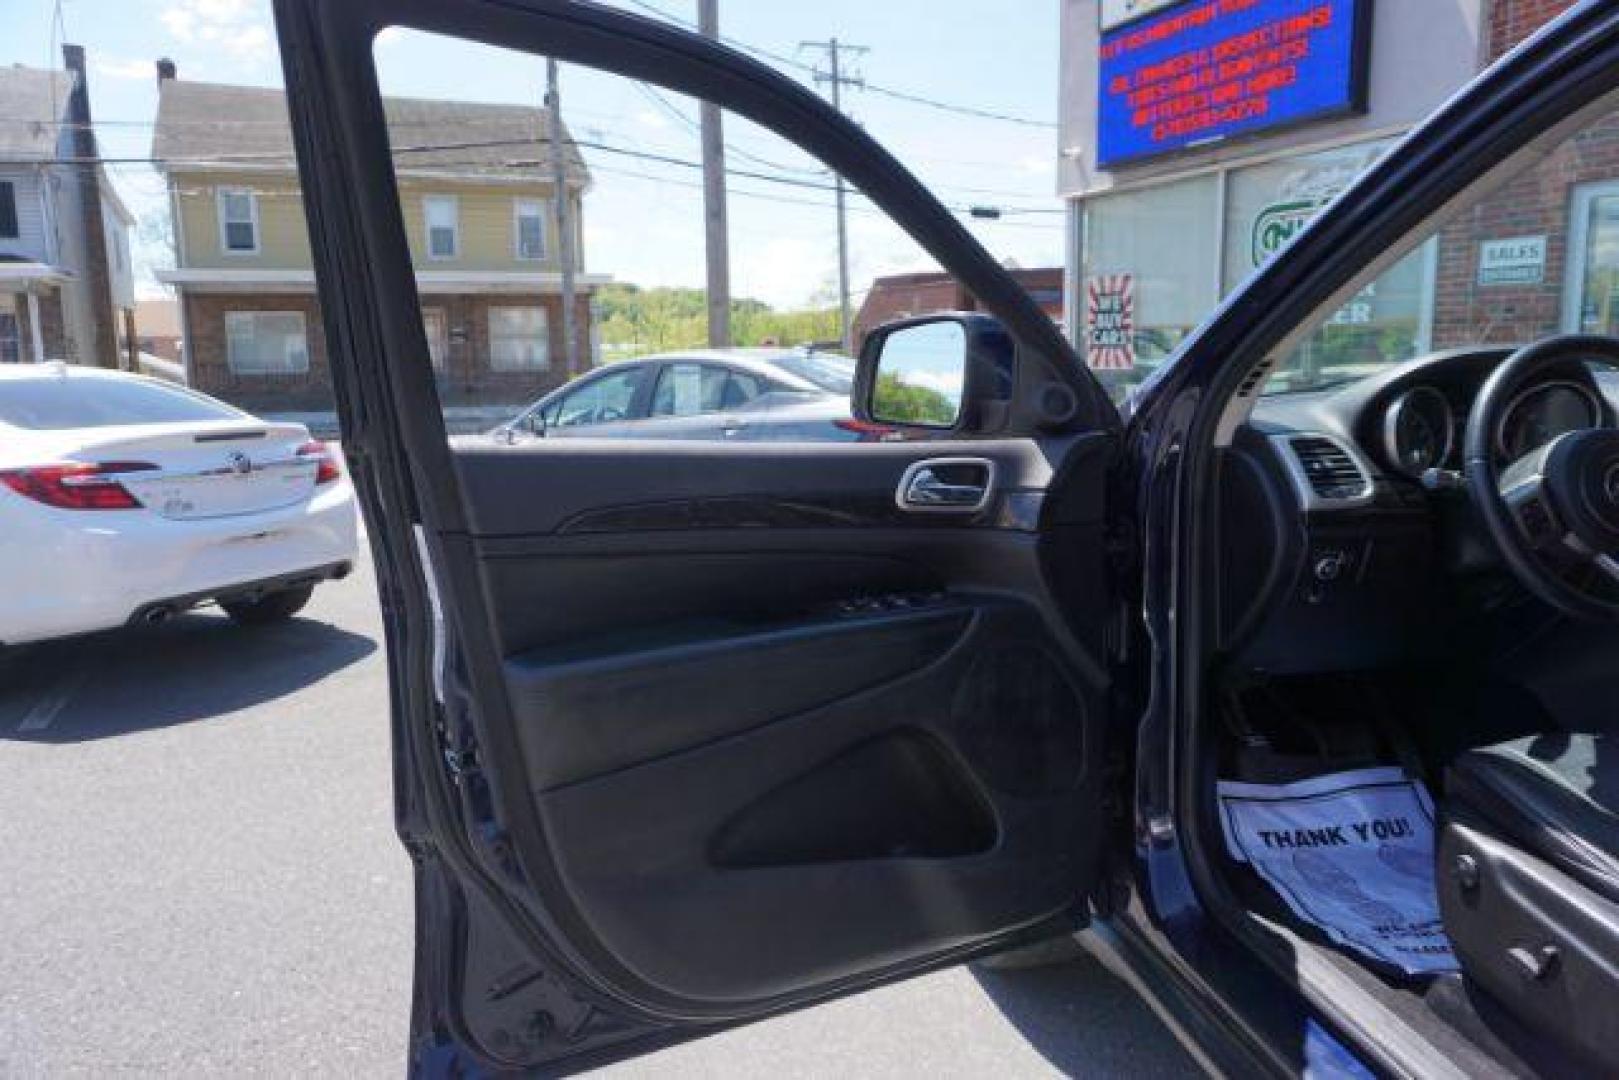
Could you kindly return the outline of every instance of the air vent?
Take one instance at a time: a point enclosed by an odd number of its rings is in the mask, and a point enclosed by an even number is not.
[[[1239,387],[1236,396],[1245,399],[1251,397],[1273,370],[1275,366],[1275,357],[1268,357],[1252,369]]]
[[[1309,491],[1321,502],[1340,503],[1364,499],[1372,495],[1371,477],[1344,445],[1326,436],[1309,435],[1288,437],[1287,443],[1301,471],[1301,475]]]

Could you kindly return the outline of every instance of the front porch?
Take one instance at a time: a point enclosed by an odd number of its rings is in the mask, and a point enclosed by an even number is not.
[[[69,272],[42,263],[0,261],[0,363],[42,362],[52,359],[67,359],[66,339],[63,306],[63,286],[73,277]]]

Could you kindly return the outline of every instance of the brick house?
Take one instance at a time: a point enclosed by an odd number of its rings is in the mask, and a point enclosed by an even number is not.
[[[0,274],[0,362],[36,362],[51,359],[108,367],[130,367],[133,363],[133,284],[128,235],[133,220],[99,163],[82,47],[63,45],[64,71],[0,67]]]
[[[872,329],[896,319],[938,312],[975,310],[978,306],[976,299],[949,274],[933,272],[892,275],[876,279],[855,317],[853,332],[854,347],[858,349]],[[1061,323],[1063,319],[1063,267],[1026,269],[1014,268],[1009,271],[1054,320]]]
[[[170,61],[158,62],[159,111],[153,151],[169,187],[176,266],[156,275],[178,293],[184,364],[191,386],[257,412],[329,412],[333,406],[331,379],[285,100],[282,91],[184,81]],[[442,404],[451,409],[519,405],[565,381],[560,254],[544,111],[525,107],[389,98],[385,106],[430,353]],[[577,321],[583,341],[593,341],[591,295],[608,278],[577,273]],[[576,148],[567,159],[568,196],[576,226],[591,177]]]

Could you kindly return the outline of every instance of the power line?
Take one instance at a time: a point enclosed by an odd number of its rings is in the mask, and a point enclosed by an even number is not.
[[[981,119],[1056,131],[1058,124],[1052,121],[1039,120],[1007,113],[944,101],[916,93],[876,84],[867,83],[866,90],[896,100],[937,110]],[[799,59],[783,55],[750,43],[723,35],[720,40],[734,48],[794,69],[813,75],[815,68]],[[687,20],[643,0],[624,0],[634,7],[690,29],[696,26]]]

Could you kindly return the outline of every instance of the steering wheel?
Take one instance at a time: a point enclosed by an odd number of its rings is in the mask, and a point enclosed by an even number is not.
[[[1575,618],[1619,621],[1619,600],[1604,595],[1604,586],[1619,587],[1619,430],[1604,427],[1563,433],[1502,469],[1493,446],[1493,435],[1514,399],[1536,376],[1551,369],[1594,360],[1619,368],[1619,338],[1571,335],[1549,338],[1518,351],[1497,368],[1475,399],[1468,421],[1465,440],[1466,480],[1470,494],[1505,562],[1524,586],[1543,601]]]
[[[625,418],[624,410],[609,406],[603,408],[598,411],[595,417],[595,422],[602,423],[619,421]]]

